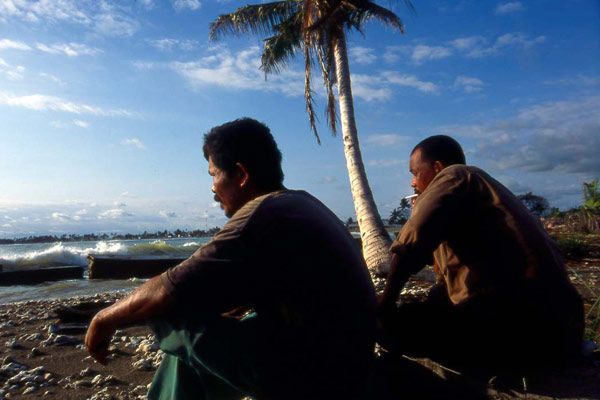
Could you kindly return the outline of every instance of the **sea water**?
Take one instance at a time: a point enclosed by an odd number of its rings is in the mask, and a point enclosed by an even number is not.
[[[87,256],[91,254],[100,255],[108,255],[163,256],[186,257],[190,255],[202,245],[209,241],[208,236],[198,238],[188,238],[133,240],[120,240],[64,242],[26,244],[0,245],[0,264],[6,269],[12,270],[32,266],[46,267],[72,265],[87,267]],[[59,281],[33,285],[0,286],[0,304],[21,301],[88,295],[104,292],[125,291],[132,290],[146,280],[134,278],[126,280],[87,280],[87,270],[84,279]]]

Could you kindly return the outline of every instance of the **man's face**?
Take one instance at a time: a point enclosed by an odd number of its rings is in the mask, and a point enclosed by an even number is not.
[[[411,173],[413,177],[411,185],[414,189],[415,193],[420,194],[425,190],[439,171],[436,171],[435,164],[422,158],[421,150],[418,149],[411,155],[409,164]]]
[[[209,157],[209,169],[208,171],[213,180],[212,185],[212,191],[215,195],[214,197],[215,201],[219,202],[221,207],[228,218],[234,215],[246,202],[245,198],[246,198],[242,183],[242,179],[234,173],[232,176],[225,171],[216,166],[213,162],[211,157]]]

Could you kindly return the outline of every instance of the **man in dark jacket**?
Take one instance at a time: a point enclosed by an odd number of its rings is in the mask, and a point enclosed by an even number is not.
[[[465,158],[459,143],[447,136],[440,135],[427,138],[417,145],[411,153],[410,171],[413,175],[412,185],[418,195],[412,214],[392,246],[392,266],[385,291],[378,305],[387,334],[384,345],[403,353],[431,357],[457,366],[486,367],[493,371],[527,369],[563,363],[579,354],[583,327],[583,312],[581,298],[569,280],[560,253],[539,222],[510,191],[479,168],[465,165]],[[399,293],[411,275],[427,265],[435,265],[442,285],[435,286],[426,302],[395,306]]]
[[[334,214],[307,192],[284,189],[280,153],[267,127],[252,119],[239,119],[214,128],[205,136],[204,155],[208,161],[215,197],[230,220],[213,239],[181,264],[150,280],[128,297],[96,315],[87,333],[86,344],[92,356],[101,362],[105,361],[108,341],[117,327],[128,323],[149,320],[166,355],[156,374],[149,393],[149,399],[232,399],[247,395],[260,399],[307,399],[358,398],[363,390],[372,358],[376,323],[374,290],[361,254],[347,230]]]

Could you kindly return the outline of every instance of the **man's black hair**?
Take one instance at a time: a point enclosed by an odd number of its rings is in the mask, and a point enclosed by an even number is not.
[[[219,168],[230,174],[234,171],[237,163],[241,163],[247,170],[253,183],[261,189],[270,190],[277,189],[282,186],[284,176],[281,166],[282,156],[268,126],[251,118],[240,118],[212,128],[204,137],[204,143],[203,147],[204,157],[208,160],[209,156],[214,164]]]
[[[444,166],[448,166],[456,164],[466,164],[465,156],[462,148],[458,142],[450,136],[442,135],[434,135],[423,140],[415,146],[411,153],[411,156],[416,150],[421,149],[421,156],[426,160],[430,162],[440,161]]]

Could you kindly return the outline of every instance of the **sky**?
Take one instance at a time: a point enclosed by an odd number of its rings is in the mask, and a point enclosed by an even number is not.
[[[226,37],[216,43],[207,39],[210,21],[247,3],[223,0],[0,0],[0,238],[45,234],[157,231],[167,229],[203,229],[221,225],[227,220],[211,195],[211,182],[201,148],[204,134],[212,127],[244,115],[266,122],[283,152],[286,187],[311,191],[344,221],[354,213],[340,135],[333,137],[327,129],[320,76],[313,76],[322,145],[318,145],[310,131],[303,98],[303,65],[299,58],[278,74],[266,77],[259,69],[262,37]],[[547,198],[551,206],[567,209],[582,204],[582,183],[600,177],[600,2],[595,0],[482,1],[478,0],[414,0],[415,14],[401,2],[380,2],[400,15],[407,29],[404,35],[374,21],[367,24],[363,33],[349,33],[348,44],[356,117],[364,163],[380,214],[386,218],[402,197],[411,193],[408,160],[410,151],[421,139],[434,134],[450,134],[464,146],[468,163],[484,169],[518,195],[529,191]]]

